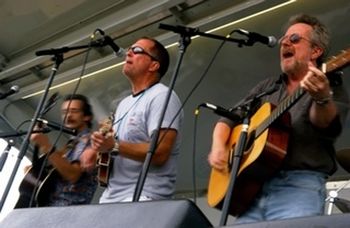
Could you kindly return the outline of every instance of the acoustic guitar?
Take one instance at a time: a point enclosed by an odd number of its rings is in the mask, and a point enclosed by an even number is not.
[[[99,183],[100,186],[105,187],[108,185],[108,180],[110,175],[110,171],[112,166],[112,161],[111,156],[109,152],[103,153],[100,152],[98,155],[97,163],[98,175],[97,175]],[[113,127],[113,124],[114,118],[112,114],[109,118],[102,121],[101,126],[99,130],[103,135],[107,135]]]
[[[294,105],[305,93],[300,86],[294,93],[286,98],[276,107],[269,103],[263,104],[250,119],[250,125],[248,131],[248,140],[242,156],[235,184],[232,194],[232,201],[229,212],[230,214],[235,216],[240,215],[246,211],[261,188],[264,182],[274,174],[279,168],[287,152],[289,120],[289,115],[286,111]],[[227,165],[227,171],[221,172],[212,168],[209,181],[207,201],[211,207],[222,208],[223,202],[229,187],[232,160],[233,154],[243,125],[239,125],[232,130],[229,141],[227,145],[228,156]],[[350,61],[350,49],[347,49],[338,55],[330,59],[326,64],[326,73],[330,73],[348,65]]]
[[[51,166],[47,164],[47,155],[43,155],[39,158],[34,160],[32,166],[28,168],[22,181],[19,188],[20,195],[15,208],[24,208],[31,207],[44,206],[48,204],[48,198],[49,194],[48,193],[53,191],[52,187],[55,186],[55,181],[58,174],[56,170]]]
[[[15,208],[38,207],[45,206],[49,205],[50,201],[49,200],[50,194],[54,192],[58,180],[62,178],[58,171],[48,162],[48,154],[43,154],[38,158],[34,158],[33,161],[32,166],[30,166],[26,172],[24,177],[19,187],[20,196]],[[76,138],[69,140],[61,150],[55,149],[54,153],[58,153],[62,156],[76,147],[77,143],[84,140],[86,144],[90,136],[83,136],[78,139]],[[34,150],[33,155],[35,155],[39,152],[35,151]],[[37,147],[34,149],[37,150]]]

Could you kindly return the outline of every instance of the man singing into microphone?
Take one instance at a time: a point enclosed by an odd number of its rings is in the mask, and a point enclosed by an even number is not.
[[[342,85],[340,78],[334,75],[328,79],[324,72],[320,68],[328,48],[329,38],[327,29],[317,18],[306,15],[298,15],[291,18],[284,36],[279,40],[280,50],[280,65],[283,73],[280,77],[267,79],[259,84],[250,92],[245,101],[251,100],[268,89],[277,84],[279,89],[261,99],[261,104],[267,102],[277,105],[287,97],[293,94],[300,88],[306,93],[289,109],[291,120],[288,130],[289,136],[286,149],[286,155],[281,166],[270,179],[265,181],[246,211],[240,213],[236,222],[241,223],[257,222],[267,220],[276,220],[307,216],[323,215],[326,195],[325,183],[328,176],[336,171],[334,142],[341,132],[347,112],[349,100],[347,93]],[[228,150],[231,132],[235,125],[229,119],[223,118],[215,126],[211,151],[208,158],[210,165],[219,172],[225,172],[227,168]],[[278,140],[283,141],[279,138],[270,146],[276,146],[276,152],[279,148]],[[257,104],[255,109],[260,108]],[[260,174],[265,171],[261,169]],[[266,159],[271,160],[272,156]]]
[[[100,132],[94,132],[91,137],[93,148],[104,153],[109,153],[114,152],[113,159],[113,164],[108,184],[100,199],[100,203],[121,202],[132,201],[139,174],[141,170],[154,133],[157,127],[168,89],[168,88],[159,81],[167,71],[169,63],[169,54],[163,45],[156,40],[146,37],[139,39],[128,49],[125,64],[123,67],[123,72],[129,80],[132,90],[132,94],[124,98],[119,104],[116,111],[113,132],[116,137],[109,135],[107,137]],[[175,92],[172,92],[171,98],[161,125],[159,141],[139,200],[154,200],[171,198],[175,190],[176,172],[176,161],[179,154],[179,150],[181,139],[181,128],[183,120],[183,115],[182,111],[177,114],[181,107],[181,103]]]
[[[61,112],[65,127],[77,130],[77,136],[72,138],[63,149],[54,148],[46,134],[36,133],[31,135],[31,142],[35,144],[39,149],[40,153],[48,155],[48,162],[54,167],[56,175],[52,176],[57,179],[51,181],[55,186],[48,186],[51,192],[39,192],[39,194],[47,194],[47,202],[43,204],[39,202],[40,206],[65,206],[79,204],[89,204],[97,187],[95,167],[96,159],[96,153],[90,146],[90,136],[93,116],[92,109],[86,97],[79,94],[73,94],[65,97],[61,107]],[[20,201],[17,207],[26,207],[26,205],[19,205]]]

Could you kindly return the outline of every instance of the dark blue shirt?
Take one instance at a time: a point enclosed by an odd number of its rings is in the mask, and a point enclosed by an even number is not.
[[[49,200],[50,201],[48,206],[64,206],[80,204],[89,204],[93,197],[95,191],[97,187],[96,174],[96,169],[90,172],[84,172],[76,183],[71,183],[58,175],[53,175],[55,179],[53,183],[55,185],[53,191],[50,195]],[[86,129],[74,138],[70,140],[68,147],[73,147],[68,150],[65,156],[71,163],[80,162],[80,157],[86,147],[90,146],[90,142],[89,138],[91,133],[89,129]]]

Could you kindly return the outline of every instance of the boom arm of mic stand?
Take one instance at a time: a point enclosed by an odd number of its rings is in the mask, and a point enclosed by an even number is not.
[[[160,23],[159,26],[160,30],[161,29],[172,31],[176,33],[182,34],[186,34],[188,36],[193,36],[197,35],[209,38],[217,39],[218,40],[227,41],[231,42],[238,43],[238,47],[242,47],[243,45],[247,46],[251,46],[251,44],[249,44],[247,40],[242,39],[238,39],[222,36],[217,35],[208,33],[201,32],[198,28],[194,28],[181,26],[177,25],[178,26],[169,25]]]
[[[138,180],[136,184],[135,191],[133,197],[133,202],[137,202],[141,195],[142,191],[152,158],[154,154],[158,144],[159,135],[161,127],[170,98],[172,91],[173,91],[178,74],[187,46],[190,44],[191,40],[189,36],[182,34],[181,36],[179,48],[179,56],[176,63],[174,72],[171,79],[166,97],[158,123],[157,127],[155,131],[152,136],[150,146],[148,151],[141,171],[139,175]]]
[[[70,47],[67,46],[59,48],[54,48],[42,50],[37,51],[34,53],[38,56],[47,55],[55,55],[62,54],[68,52],[72,50],[86,49],[90,47],[102,47],[108,45],[106,41],[104,40],[99,39],[99,40],[94,41],[87,45],[74,46]]]

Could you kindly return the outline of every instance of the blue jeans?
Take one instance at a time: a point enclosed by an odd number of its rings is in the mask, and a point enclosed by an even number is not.
[[[275,176],[264,184],[262,191],[253,203],[252,207],[235,221],[235,224],[249,223],[263,221],[286,219],[290,218],[321,215],[324,214],[325,201],[326,195],[326,188],[325,186],[327,175],[319,172],[303,170],[295,170],[291,171],[281,171]]]

